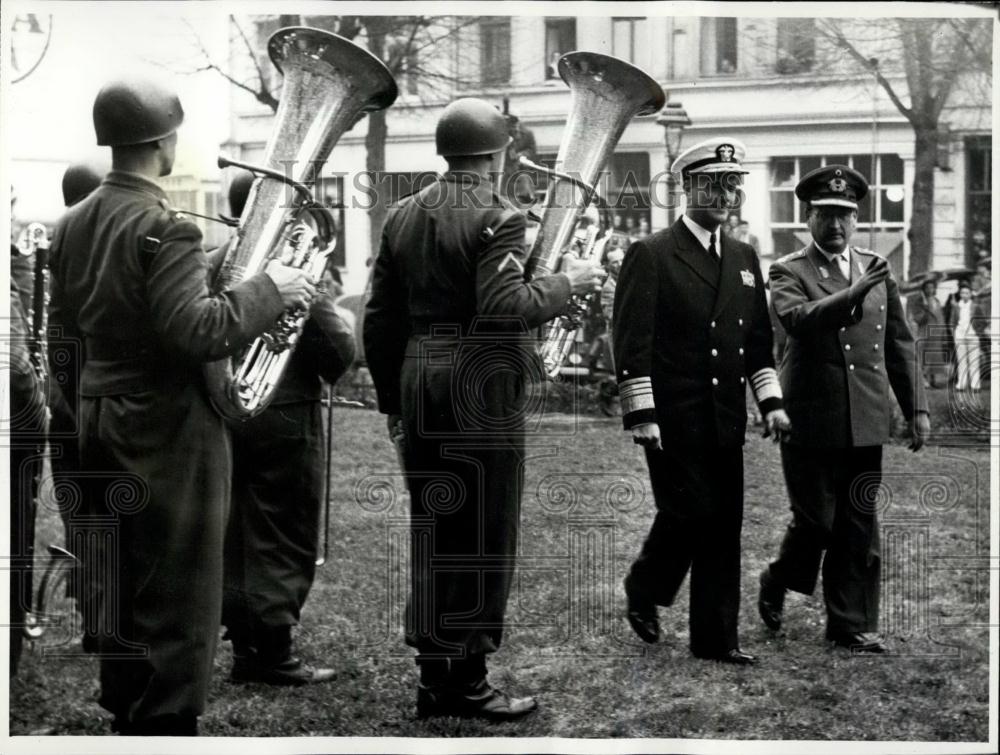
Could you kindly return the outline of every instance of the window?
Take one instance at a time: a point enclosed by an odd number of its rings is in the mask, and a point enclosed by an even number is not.
[[[636,59],[636,33],[637,25],[641,18],[612,18],[612,55],[633,64]]]
[[[648,152],[616,153],[611,158],[608,166],[597,179],[598,194],[608,203],[608,212],[605,221],[610,222],[614,229],[631,237],[648,234],[650,219],[650,156]],[[549,185],[546,177],[540,175],[535,178],[536,195],[539,202],[543,202]],[[550,153],[539,155],[537,162],[547,167],[555,167],[556,155]]]
[[[736,73],[738,61],[737,54],[737,18],[701,18],[701,73],[708,76],[721,75],[731,75]]]
[[[510,48],[511,38],[510,17],[487,17],[479,21],[480,35],[480,60],[481,82],[483,86],[493,86],[506,84],[510,81],[511,69]]]
[[[772,159],[770,167],[770,199],[771,225],[774,253],[777,258],[808,245],[811,237],[806,226],[806,206],[795,198],[794,190],[801,177],[818,167],[831,164],[846,164],[862,173],[869,182],[869,195],[858,204],[858,231],[852,244],[870,246],[869,234],[874,230],[875,251],[891,257],[892,253],[901,247],[903,240],[903,208],[905,195],[902,158],[895,154],[878,154],[873,171],[872,154],[855,154],[780,158]],[[901,259],[893,262],[896,274],[901,273]]]
[[[315,195],[322,205],[330,210],[334,217],[335,223],[335,245],[331,255],[331,265],[342,268],[346,266],[346,252],[344,242],[344,234],[345,214],[343,196],[344,198],[344,176],[332,176],[330,177],[321,177],[314,189]]]
[[[815,18],[778,18],[777,23],[777,43],[775,69],[777,73],[785,75],[797,74],[811,70],[815,64],[816,46],[816,37]]]
[[[965,146],[967,171],[966,176],[966,263],[973,267],[983,251],[988,252],[991,248],[992,231],[991,223],[992,175],[992,142],[989,136],[967,137]]]
[[[559,80],[558,65],[559,58],[564,54],[576,49],[576,20],[572,18],[547,18],[545,24],[545,80]]]
[[[255,35],[256,65],[256,69],[251,61],[248,75],[251,79],[250,86],[255,88],[259,85],[278,97],[276,89],[280,86],[282,78],[270,59],[267,47],[268,40],[272,34],[282,27],[279,18],[274,16],[265,16],[254,19]],[[260,79],[258,83],[257,67],[260,72]],[[233,30],[230,35],[238,35],[237,31]]]

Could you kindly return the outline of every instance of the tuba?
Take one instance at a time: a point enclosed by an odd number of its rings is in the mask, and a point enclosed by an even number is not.
[[[526,269],[526,276],[543,275],[553,272],[563,252],[571,241],[580,216],[596,196],[595,183],[611,156],[628,122],[637,115],[646,115],[656,112],[663,107],[667,96],[657,82],[637,67],[613,57],[592,52],[569,52],[558,61],[559,73],[571,90],[571,104],[554,169],[544,168],[522,158],[521,163],[527,168],[544,172],[551,177],[550,187],[542,211],[541,226],[529,253]],[[579,327],[590,297],[574,296],[568,313],[549,324],[540,351],[546,373],[555,378],[573,341],[574,331]],[[578,246],[590,254],[603,247],[588,239]]]
[[[336,230],[330,212],[314,199],[307,184],[319,178],[319,172],[339,138],[366,113],[390,107],[397,95],[397,86],[389,70],[375,56],[345,38],[308,27],[291,27],[277,30],[268,41],[269,56],[284,78],[280,102],[261,167],[219,157],[219,167],[239,166],[257,174],[241,218],[235,242],[230,247],[213,284],[213,292],[227,290],[263,270],[273,260],[305,270],[317,282],[325,268]],[[239,355],[205,364],[204,370],[211,400],[217,411],[227,419],[244,420],[261,412],[271,401],[309,313],[304,308],[286,310],[271,330],[259,337]]]

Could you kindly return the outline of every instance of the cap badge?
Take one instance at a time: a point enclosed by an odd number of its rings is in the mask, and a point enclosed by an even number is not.
[[[835,176],[841,177],[843,174],[842,170],[838,168],[838,169],[835,170]]]
[[[833,178],[828,183],[828,187],[832,192],[841,194],[845,193],[847,186],[847,182],[842,178]]]
[[[718,146],[716,150],[715,150],[718,161],[723,162],[734,162],[735,148],[729,144],[723,144]]]

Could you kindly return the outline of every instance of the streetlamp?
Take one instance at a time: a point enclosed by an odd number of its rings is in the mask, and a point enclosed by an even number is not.
[[[667,159],[666,163],[668,195],[668,225],[673,225],[676,206],[675,202],[677,182],[670,168],[680,151],[684,128],[693,124],[680,102],[674,102],[667,102],[657,117],[656,122],[665,128],[665,144]]]

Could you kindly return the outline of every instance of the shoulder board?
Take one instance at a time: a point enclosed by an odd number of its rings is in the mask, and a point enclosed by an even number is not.
[[[866,248],[856,247],[852,247],[852,250],[856,253],[876,257],[881,259],[883,257],[875,252],[871,250]]]
[[[802,249],[791,253],[780,258],[775,262],[781,263],[785,263],[806,257],[806,250]]]

